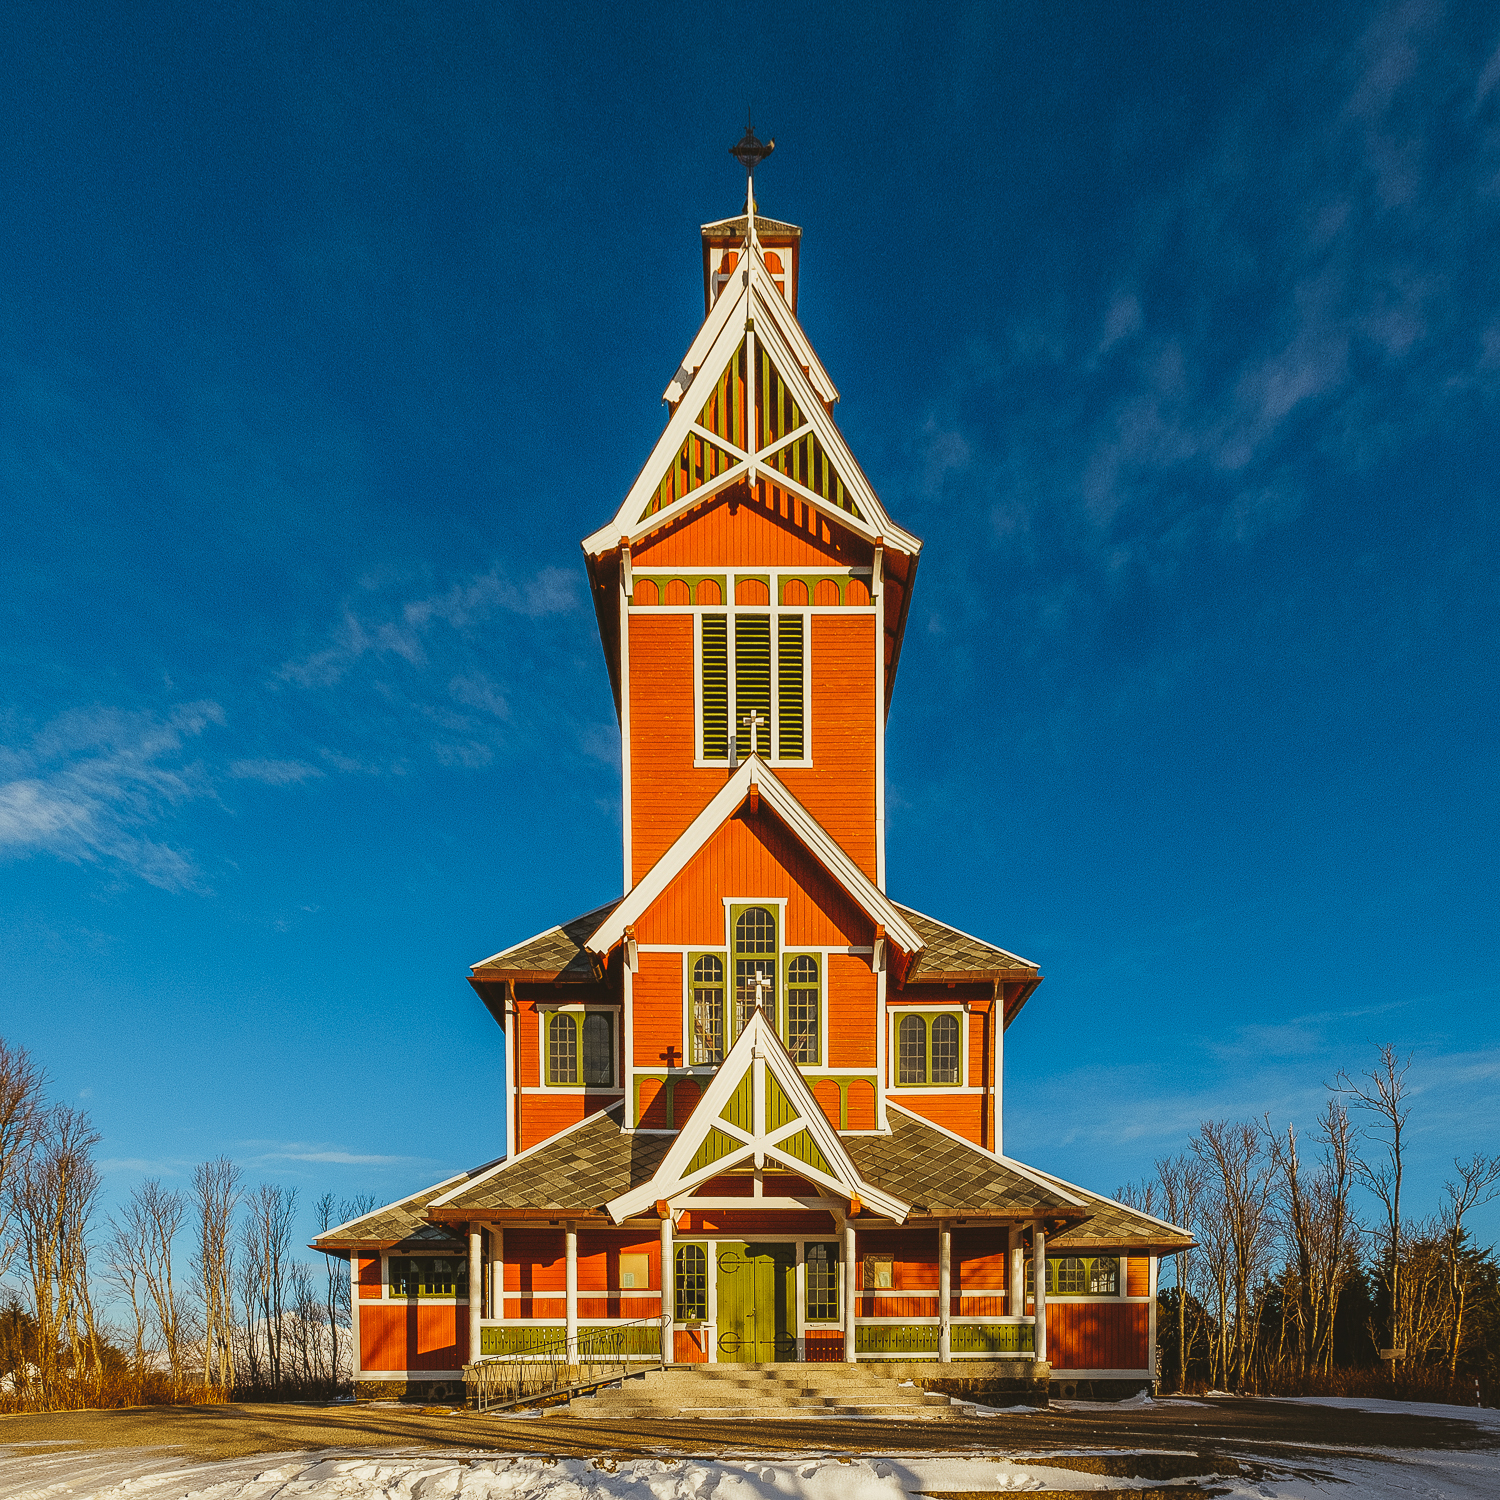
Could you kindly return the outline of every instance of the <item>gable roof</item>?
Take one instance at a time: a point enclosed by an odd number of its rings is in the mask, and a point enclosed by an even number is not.
[[[827,1118],[763,1010],[756,1008],[651,1178],[611,1200],[606,1207],[617,1224],[658,1202],[689,1195],[696,1187],[738,1166],[776,1164],[815,1184],[822,1194],[868,1203],[876,1212],[903,1221],[908,1205],[863,1177],[848,1153],[845,1142]]]
[[[431,1203],[430,1210],[437,1215],[461,1218],[471,1213],[499,1210],[603,1211],[606,1201],[652,1178],[672,1142],[670,1137],[622,1130],[623,1103],[617,1103],[525,1151],[459,1183]]]
[[[756,754],[751,754],[626,898],[616,905],[585,945],[590,952],[602,956],[624,937],[626,927],[634,924],[668,887],[753,790],[874,923],[885,928],[887,936],[908,955],[920,953],[924,943],[902,911],[864,873]]]
[[[553,927],[508,948],[472,966],[471,971],[475,979],[556,979],[564,982],[589,980],[593,977],[585,946],[586,940],[620,903],[618,898],[566,922]]]
[[[339,1251],[375,1251],[392,1246],[415,1236],[451,1242],[452,1236],[433,1227],[426,1218],[427,1207],[440,1196],[482,1176],[496,1164],[492,1162],[465,1173],[457,1174],[427,1188],[320,1233],[311,1243],[309,1248],[332,1253]]]
[[[1089,1218],[1048,1238],[1048,1250],[1086,1252],[1114,1249],[1139,1253],[1170,1254],[1192,1248],[1196,1242],[1190,1231],[1115,1200],[1069,1183],[1051,1174],[1041,1173],[1043,1177],[1063,1187],[1081,1199],[1090,1211]]]
[[[905,978],[906,984],[1005,978],[1026,979],[1040,977],[1039,965],[898,903],[900,909],[924,942],[924,950],[908,969]]]
[[[1000,1215],[1078,1217],[1083,1207],[1081,1199],[1052,1180],[1005,1157],[996,1156],[887,1099],[890,1135],[863,1134],[846,1136],[843,1141],[862,1176],[910,1202],[913,1212],[934,1216],[963,1215]]]
[[[728,284],[705,319],[665,397],[675,405],[666,427],[612,520],[584,540],[584,551],[592,558],[637,541],[731,485],[755,482],[762,471],[769,482],[797,496],[836,524],[868,540],[915,557],[922,543],[891,520],[831,417],[830,408],[837,395],[794,314],[775,288],[752,232],[745,242],[736,292]],[[742,344],[765,350],[803,416],[795,435],[815,437],[834,466],[855,507],[847,510],[770,464],[773,457],[795,439],[787,433],[761,448],[758,433],[744,449],[698,422],[727,371],[738,364]],[[670,503],[649,510],[651,500],[688,439],[695,434],[717,451],[725,466]]]

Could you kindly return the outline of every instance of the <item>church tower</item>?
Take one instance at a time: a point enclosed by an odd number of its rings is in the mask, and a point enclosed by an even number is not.
[[[623,837],[618,897],[474,964],[469,982],[504,1030],[503,1076],[482,1085],[504,1113],[504,1156],[319,1238],[318,1247],[356,1262],[359,1376],[370,1388],[475,1361],[559,1357],[573,1367],[590,1337],[660,1363],[977,1361],[1026,1390],[1050,1378],[1048,1306],[1063,1368],[1134,1390],[1149,1382],[1157,1257],[1189,1242],[1183,1232],[1012,1160],[1002,1150],[1003,1034],[1042,980],[1037,965],[893,900],[886,887],[884,735],[922,543],[888,515],[832,418],[839,393],[797,317],[802,229],[757,214],[753,174],[773,149],[749,130],[731,151],[746,171],[745,213],[701,228],[705,318],[666,389],[667,425],[613,517],[582,544],[621,732]]]

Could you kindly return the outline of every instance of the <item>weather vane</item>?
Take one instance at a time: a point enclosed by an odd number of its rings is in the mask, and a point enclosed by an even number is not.
[[[730,154],[736,158],[751,177],[758,165],[774,151],[775,145],[774,139],[763,144],[755,135],[748,111],[745,135],[730,150]]]

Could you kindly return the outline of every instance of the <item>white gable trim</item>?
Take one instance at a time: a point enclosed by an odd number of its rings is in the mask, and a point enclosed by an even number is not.
[[[926,946],[895,903],[883,894],[755,754],[744,762],[711,801],[585,943],[587,951],[604,956],[624,937],[624,929],[638,921],[746,798],[752,785],[815,859],[822,864],[873,922],[886,928],[886,936],[911,957],[917,955]]]
[[[699,1184],[750,1160],[758,1168],[769,1160],[809,1180],[833,1197],[858,1200],[878,1213],[902,1223],[910,1210],[906,1203],[864,1181],[763,1010],[755,1010],[651,1180],[610,1201],[605,1207],[616,1224],[657,1204],[689,1196]],[[769,1132],[765,1127],[766,1072],[774,1076],[799,1117]],[[721,1113],[748,1073],[754,1077],[752,1129],[747,1132],[722,1118]],[[688,1168],[712,1129],[744,1143],[740,1148],[686,1176]],[[779,1149],[781,1142],[806,1130],[833,1171],[826,1174]]]

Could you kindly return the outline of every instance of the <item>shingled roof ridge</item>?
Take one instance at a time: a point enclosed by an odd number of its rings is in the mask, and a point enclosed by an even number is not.
[[[555,934],[560,935],[574,941],[567,930],[592,919],[597,918],[582,937],[585,941],[621,902],[623,895],[564,922],[555,924],[513,944],[487,958],[470,965],[471,969],[483,968]],[[583,951],[584,942],[578,941],[579,952]]]
[[[988,940],[979,938],[970,933],[908,905],[893,899],[895,905],[905,913],[920,918],[979,945],[1001,954],[1024,966],[1034,969],[1040,969],[1039,964],[1027,959]]]
[[[419,1220],[428,1207],[446,1191],[455,1191],[467,1182],[476,1180],[505,1159],[502,1157],[469,1170],[455,1174],[428,1187],[406,1195],[320,1232],[313,1238],[312,1247],[338,1236],[346,1239],[352,1237],[345,1232],[391,1213],[406,1213]]]

